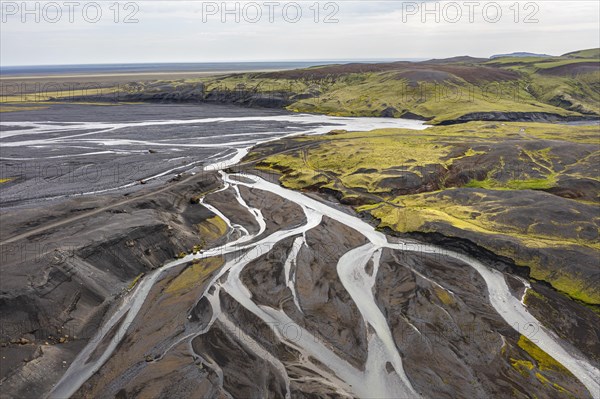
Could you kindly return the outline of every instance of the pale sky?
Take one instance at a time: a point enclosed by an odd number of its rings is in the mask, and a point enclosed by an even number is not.
[[[403,2],[399,1],[283,1],[227,2],[226,7],[232,12],[226,15],[222,1],[197,1],[83,1],[27,2],[27,14],[18,0],[1,2],[0,64],[4,66],[109,63],[255,61],[439,58],[461,55],[487,57],[493,54],[523,51],[556,55],[580,49],[600,47],[600,2],[596,1],[458,1]],[[131,13],[130,24],[123,21]],[[499,4],[502,15],[497,14]]]

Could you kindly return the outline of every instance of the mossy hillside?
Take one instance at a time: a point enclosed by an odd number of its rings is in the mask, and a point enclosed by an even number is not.
[[[206,92],[210,92],[214,90],[219,91],[244,92],[249,91],[253,91],[261,93],[299,93],[304,92],[310,89],[310,85],[304,82],[293,79],[262,79],[261,74],[249,73],[247,74],[237,74],[217,77],[215,78],[202,78],[194,80],[188,80],[182,81],[181,85],[191,82],[196,82],[204,84],[204,88]],[[164,83],[169,84],[169,82]]]
[[[526,91],[539,101],[573,111],[588,114],[600,114],[600,59],[598,55],[600,49],[592,49],[569,55],[545,58],[531,57],[516,58],[512,57],[503,57],[489,61],[485,65],[492,65],[516,71],[524,76],[525,87]],[[589,69],[582,69],[581,66],[587,66]]]
[[[587,58],[596,59],[596,60],[600,59],[600,48],[592,48],[594,49],[589,49],[576,51],[567,53],[563,55],[563,57],[578,58]]]
[[[592,218],[572,216],[571,224],[558,226],[551,218],[557,219],[564,210],[556,209],[535,213],[531,211],[528,218],[527,211],[530,206],[511,201],[512,209],[502,209],[508,202],[504,200],[505,196],[497,196],[482,190],[448,189],[432,193],[405,195],[375,206],[369,205],[357,208],[359,211],[370,210],[371,214],[379,218],[386,227],[392,227],[400,232],[420,231],[433,232],[434,226],[430,222],[444,222],[450,226],[483,234],[504,234],[519,240],[530,247],[541,248],[560,246],[582,246],[598,250],[600,245],[594,237],[580,236],[576,233],[584,228],[594,229],[600,222],[600,217]],[[578,205],[576,213],[585,207],[585,216],[593,215],[593,207],[586,205]],[[517,222],[512,219],[512,214],[518,211],[519,206],[523,209]],[[549,217],[549,221],[541,220],[541,214]]]
[[[474,140],[480,141],[485,140],[490,140],[497,141],[523,138],[533,140],[537,139],[542,140],[555,140],[575,143],[600,144],[600,138],[598,134],[598,125],[580,126],[572,126],[560,124],[548,123],[524,122],[471,122],[462,124],[441,127],[437,127],[430,132],[435,132],[435,137],[447,137],[470,143]]]
[[[513,180],[503,183],[493,179],[477,180],[471,180],[465,187],[477,188],[494,189],[517,190],[522,190],[526,189],[535,190],[543,190],[555,187],[556,183],[556,180],[554,176],[542,179]]]
[[[523,65],[530,65],[548,60],[550,58],[541,56],[531,57],[524,57],[508,56],[500,57],[494,58],[488,61],[483,64],[490,65],[516,65],[514,64]],[[553,56],[551,59],[555,59]]]
[[[335,176],[344,186],[382,193],[391,191],[380,185],[381,180],[403,171],[411,172],[422,176],[424,166],[436,165],[447,170],[459,164],[465,164],[471,169],[467,172],[475,178],[461,184],[468,187],[515,190],[530,189],[547,189],[555,186],[558,178],[567,175],[580,177],[583,172],[589,179],[598,179],[592,174],[578,170],[568,164],[580,166],[587,163],[587,159],[561,159],[563,152],[572,151],[569,143],[586,144],[598,144],[597,126],[571,126],[537,123],[493,123],[472,122],[465,124],[430,128],[424,131],[417,131],[405,129],[382,129],[369,132],[344,132],[308,138],[297,138],[298,142],[319,144],[292,155],[284,154],[271,156],[259,163],[259,168],[278,170],[283,174],[281,181],[294,188],[303,188],[328,183],[327,174]],[[593,160],[592,154],[600,154],[597,146],[575,146],[578,152]],[[497,154],[493,153],[500,145],[507,146],[513,152]],[[493,155],[496,162],[488,166],[484,161]],[[471,165],[469,158],[483,160]],[[556,143],[557,139],[566,144]],[[478,168],[485,172],[482,176]],[[538,143],[545,143],[540,147]]]
[[[546,60],[542,62],[534,63],[533,66],[539,69],[547,69],[554,68],[560,66],[570,65],[574,65],[582,63],[598,62],[600,60],[594,59],[562,59],[554,61],[550,60]]]
[[[266,157],[257,164],[259,169],[280,172],[282,185],[297,189],[323,189],[336,192],[342,201],[356,206],[357,211],[369,213],[380,221],[380,228],[388,227],[400,232],[441,232],[447,236],[465,237],[498,254],[511,258],[519,265],[529,267],[533,278],[546,281],[572,297],[590,303],[600,303],[600,294],[583,271],[569,265],[560,263],[568,260],[553,255],[555,251],[573,254],[583,250],[588,255],[600,249],[597,242],[599,221],[595,202],[576,201],[537,191],[557,188],[565,177],[593,177],[594,169],[585,164],[598,150],[596,127],[580,127],[535,123],[488,123],[475,122],[461,125],[435,127],[422,131],[387,129],[368,132],[339,132],[323,136],[299,138],[291,140],[304,149]],[[385,183],[408,174],[419,183],[410,192],[399,194],[398,186],[410,181],[406,179],[393,180],[394,184]],[[454,178],[464,172],[465,165],[472,168],[467,175],[478,177],[462,181]],[[253,158],[260,159],[259,149],[253,153]]]
[[[420,82],[412,83],[404,79],[397,79],[391,74],[374,74],[366,77],[363,81],[350,84],[334,84],[322,95],[316,98],[301,100],[290,105],[288,109],[298,112],[314,112],[345,116],[380,116],[386,109],[393,108],[395,116],[402,116],[406,111],[431,120],[433,124],[446,120],[456,119],[463,115],[476,112],[510,112],[517,109],[521,112],[546,112],[567,115],[571,113],[556,107],[540,103],[524,90],[525,84],[517,82],[501,82],[474,84],[465,81],[449,82]]]
[[[447,120],[455,119],[466,114],[479,112],[544,112],[574,117],[577,113],[539,101],[526,89],[528,84],[526,80],[483,82],[470,82],[454,77],[447,81],[414,81],[398,77],[396,72],[351,74],[323,79],[307,80],[297,80],[265,77],[260,74],[240,75],[204,81],[206,92],[227,90],[234,93],[254,92],[268,94],[279,93],[292,93],[298,96],[291,98],[292,103],[286,108],[296,112],[320,113],[336,116],[401,116],[407,113],[412,113],[431,120],[433,124]]]
[[[581,57],[572,57],[564,55],[559,57],[501,57],[492,59],[484,63],[484,65],[499,66],[510,66],[520,68],[532,68],[531,71],[535,71],[535,68],[540,69],[547,69],[559,66],[570,65],[581,63],[597,62],[600,60],[591,53],[589,56]],[[591,50],[597,52],[600,50],[598,49]]]
[[[310,112],[341,116],[399,116],[411,114],[429,119],[432,124],[455,119],[470,113],[495,112],[542,112],[565,116],[574,116],[584,114],[599,114],[598,99],[600,92],[598,71],[585,73],[577,69],[578,65],[593,65],[598,62],[593,49],[581,53],[587,58],[571,55],[556,57],[501,57],[479,64],[449,62],[445,64],[409,63],[384,64],[364,67],[335,65],[276,73],[255,73],[239,74],[203,79],[206,91],[219,90],[262,93],[266,94],[287,93],[291,104],[286,108],[298,112]],[[504,71],[510,71],[514,75],[505,75]]]
[[[599,85],[600,79],[600,72],[591,72],[587,73],[578,73],[574,76],[552,76],[539,74],[533,75],[530,85],[528,89],[532,94],[542,102],[550,104],[573,111],[588,114],[598,114],[600,111],[599,107],[600,95]]]

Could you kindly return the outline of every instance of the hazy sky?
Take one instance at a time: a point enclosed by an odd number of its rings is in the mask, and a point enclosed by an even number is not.
[[[600,1],[590,1],[454,1],[405,2],[395,1],[286,1],[226,2],[180,1],[76,1],[71,3],[67,0],[52,2],[28,2],[24,11],[21,1],[1,1],[0,65],[17,65],[108,63],[230,61],[437,58],[459,55],[486,56],[499,53],[526,51],[558,55],[569,51],[600,46]]]

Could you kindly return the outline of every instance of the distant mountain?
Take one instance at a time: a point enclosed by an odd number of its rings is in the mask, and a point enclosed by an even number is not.
[[[493,55],[489,58],[492,59],[503,57],[553,57],[553,56],[546,54],[541,54],[525,52],[512,52],[514,53],[506,54],[501,54]]]

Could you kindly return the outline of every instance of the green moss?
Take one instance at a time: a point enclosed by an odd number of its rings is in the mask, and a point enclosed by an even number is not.
[[[598,62],[598,60],[594,59],[562,59],[564,60],[560,60],[551,62],[547,62],[535,63],[534,66],[541,69],[547,69],[556,67],[560,66],[569,65],[585,62],[585,63],[594,62]]]
[[[533,267],[531,270],[531,277],[537,280],[546,281],[550,281],[554,288],[572,298],[593,305],[600,305],[600,291],[597,286],[591,290],[586,288],[588,281],[584,278],[565,273],[554,273],[545,270],[540,267]]]
[[[551,381],[549,377],[556,373],[563,374],[571,379],[575,377],[565,368],[524,336],[521,335],[517,345],[526,352],[535,362],[523,359],[510,358],[511,365],[522,375],[527,378],[534,376],[541,383],[552,388],[560,393],[569,397],[573,397],[572,393],[556,383]]]
[[[530,289],[527,289],[524,297],[524,302],[528,307],[531,303],[531,298],[536,298],[539,300],[545,301],[545,297],[541,294],[536,291],[532,288],[528,288]]]
[[[533,65],[533,64],[546,61],[551,62],[559,58],[557,57],[512,57],[508,56],[506,57],[501,57],[495,58],[485,63],[487,65],[491,65],[500,66],[510,64]]]
[[[470,188],[495,189],[508,189],[494,179],[487,178],[483,180],[471,180],[464,186]]]
[[[600,48],[592,48],[594,49],[589,49],[572,52],[563,55],[564,57],[583,58],[594,59],[596,60],[600,59]]]
[[[559,372],[564,374],[571,375],[571,374],[565,367],[550,356],[525,336],[521,335],[517,345],[524,350],[536,361],[538,369],[542,371],[550,370]]]
[[[533,370],[534,366],[532,362],[524,360],[516,359],[511,358],[510,361],[511,361],[511,365],[525,377],[529,376],[529,371]]]
[[[175,278],[165,289],[165,293],[181,293],[187,291],[195,285],[203,283],[209,275],[223,265],[223,259],[221,258],[212,257],[195,261],[192,265],[185,268],[180,275]]]
[[[139,275],[134,278],[134,279],[129,285],[127,289],[129,291],[133,289],[137,284],[142,277],[143,277],[145,273],[140,273]]]
[[[454,299],[451,294],[447,291],[441,288],[436,286],[434,289],[434,291],[439,300],[445,305],[452,305],[456,303]]]
[[[556,176],[553,175],[543,179],[510,180],[504,183],[490,178],[483,180],[472,180],[465,185],[465,187],[474,188],[478,188],[498,190],[546,190],[556,186]]]
[[[197,225],[199,234],[205,241],[217,239],[224,235],[227,231],[227,225],[224,220],[216,215],[210,218],[209,218]],[[201,250],[198,247],[197,251]]]

